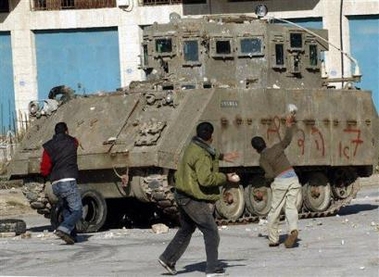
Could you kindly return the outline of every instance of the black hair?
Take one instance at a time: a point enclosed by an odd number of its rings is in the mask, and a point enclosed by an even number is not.
[[[65,133],[67,130],[68,132],[68,128],[66,123],[64,122],[60,122],[56,124],[55,127],[55,134]]]
[[[208,122],[200,122],[202,123],[198,124],[196,129],[197,137],[198,137],[204,140],[205,141],[209,141],[207,140],[211,139],[214,129],[212,124]]]
[[[252,138],[251,143],[252,147],[259,153],[260,153],[266,148],[266,144],[263,138],[259,136],[256,136]]]

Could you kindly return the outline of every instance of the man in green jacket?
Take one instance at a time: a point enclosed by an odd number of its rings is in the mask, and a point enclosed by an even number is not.
[[[213,216],[214,208],[214,204],[220,197],[220,191],[219,187],[223,185],[228,181],[235,182],[238,178],[235,173],[230,173],[226,174],[219,172],[219,160],[231,162],[238,157],[238,153],[234,152],[221,154],[211,146],[212,140],[212,135],[214,130],[212,124],[208,122],[202,122],[197,127],[195,136],[185,150],[181,162],[175,175],[175,186],[176,190],[175,195],[180,214],[180,227],[173,239],[159,258],[160,264],[172,275],[176,274],[175,264],[183,254],[190,242],[193,233],[197,227],[203,233],[207,259],[206,270],[206,276],[222,276],[225,271],[219,264],[218,259],[218,248],[220,239],[217,226]]]

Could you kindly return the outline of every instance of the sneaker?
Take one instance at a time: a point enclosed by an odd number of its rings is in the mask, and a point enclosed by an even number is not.
[[[222,276],[227,276],[228,274],[226,273],[224,268],[217,268],[212,272],[206,273],[206,277]]]
[[[75,239],[73,238],[68,234],[60,230],[56,230],[55,232],[55,236],[56,235],[68,244],[71,245],[75,243]]]
[[[161,265],[166,269],[168,273],[172,275],[176,275],[177,273],[177,272],[174,265],[170,265],[162,260],[160,257],[158,260]]]
[[[297,230],[293,230],[289,236],[288,234],[288,236],[284,243],[286,248],[292,248],[297,240],[298,235],[298,231]]]

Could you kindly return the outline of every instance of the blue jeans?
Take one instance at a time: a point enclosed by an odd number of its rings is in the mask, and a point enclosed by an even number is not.
[[[176,202],[177,202],[180,214],[180,227],[174,237],[160,257],[165,263],[174,266],[177,261],[182,256],[189,244],[193,233],[197,227],[203,234],[205,246],[207,261],[206,273],[214,272],[218,265],[218,248],[220,239],[217,226],[213,216],[213,209],[212,204],[202,201],[193,199],[176,193]]]
[[[77,222],[81,219],[82,215],[82,205],[81,196],[77,184],[75,180],[71,181],[65,181],[56,183],[52,186],[54,194],[58,197],[62,205],[62,210],[63,220],[57,229],[68,234],[71,234],[75,227]]]

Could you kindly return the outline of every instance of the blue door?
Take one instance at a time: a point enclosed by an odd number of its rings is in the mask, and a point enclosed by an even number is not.
[[[15,130],[16,123],[15,122],[16,115],[15,108],[15,98],[14,93],[13,72],[12,55],[11,46],[11,39],[10,32],[0,32],[0,129],[1,127],[0,133],[3,134],[10,130]]]
[[[35,31],[37,69],[38,95],[39,99],[46,99],[51,88],[61,85],[65,85],[70,87],[78,94],[89,94],[101,91],[113,91],[120,86],[120,67],[119,54],[118,35],[117,28],[98,28],[94,29],[64,30]]]
[[[363,75],[361,83],[357,84],[360,87],[365,90],[371,90],[373,94],[373,98],[377,111],[379,111],[379,16],[363,16],[359,17],[353,17],[349,18],[350,38],[352,56],[358,61],[361,73]]]

